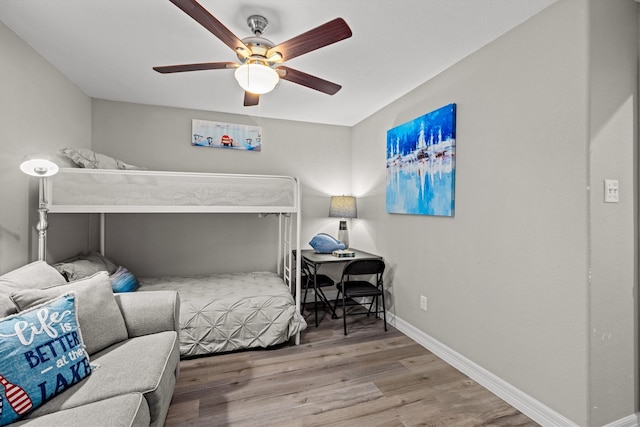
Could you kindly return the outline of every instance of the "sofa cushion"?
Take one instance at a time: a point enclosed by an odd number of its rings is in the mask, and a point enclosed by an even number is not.
[[[151,423],[157,425],[163,425],[176,382],[175,374],[179,361],[179,348],[177,334],[174,330],[129,339],[114,345],[92,356],[92,364],[99,365],[85,381],[71,388],[69,392],[58,395],[35,411],[32,416],[39,416],[60,410],[76,407],[126,393],[137,392],[144,394],[149,407]]]
[[[148,406],[142,394],[138,393],[130,393],[90,403],[85,405],[56,412],[44,416],[34,417],[32,413],[27,419],[15,423],[10,426],[46,427],[59,426],[70,427],[87,427],[91,421],[102,420],[101,425],[137,427],[149,427],[150,421]]]
[[[2,401],[2,411],[0,415],[0,425],[5,425],[14,421],[52,397],[64,391],[91,374],[91,368],[84,347],[76,313],[76,298],[74,293],[67,293],[45,303],[0,320],[0,335],[2,342],[0,349],[0,382],[3,386]]]
[[[100,271],[107,271],[110,276],[117,271],[117,265],[106,257],[97,252],[92,252],[84,254],[79,254],[75,256],[54,264],[53,267],[69,281],[74,281],[91,276]]]
[[[0,292],[7,293],[11,292],[12,290],[30,288],[41,289],[66,283],[65,278],[53,267],[43,261],[35,261],[0,276]]]
[[[0,293],[0,317],[5,317],[17,313],[18,309],[11,299],[9,294]]]
[[[0,317],[5,317],[17,313],[18,309],[10,298],[10,294],[17,289],[36,288],[38,289],[66,283],[65,278],[55,269],[44,261],[35,261],[0,276]]]
[[[128,332],[130,338],[160,332],[173,330],[179,332],[180,303],[179,294],[175,291],[150,291],[148,292],[118,293],[114,295],[123,316]],[[153,306],[153,310],[148,309]]]
[[[11,294],[12,300],[21,310],[43,302],[69,291],[76,291],[77,297],[78,317],[87,351],[90,355],[120,341],[127,339],[128,335],[122,314],[115,300],[111,287],[111,283],[108,275],[104,270],[90,277],[66,284],[45,289],[29,289],[16,291]]]

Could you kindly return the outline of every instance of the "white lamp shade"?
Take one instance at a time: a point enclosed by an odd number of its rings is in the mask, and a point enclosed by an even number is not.
[[[44,159],[31,159],[23,162],[20,166],[21,171],[26,174],[31,176],[42,177],[46,177],[54,175],[59,171],[59,167],[51,161]]]
[[[235,73],[235,77],[239,84],[245,91],[260,95],[267,93],[273,90],[279,81],[279,77],[276,71],[270,67],[265,65],[254,63],[248,63],[250,64],[245,64],[236,69]]]
[[[330,202],[329,217],[348,218],[357,218],[357,209],[356,198],[352,196],[332,196]]]

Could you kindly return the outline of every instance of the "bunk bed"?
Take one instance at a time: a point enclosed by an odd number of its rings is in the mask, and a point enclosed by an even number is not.
[[[180,277],[138,278],[140,285],[139,292],[167,289],[177,290],[181,299],[180,332],[181,355],[185,357],[257,347],[265,347],[285,342],[294,336],[296,345],[300,343],[300,332],[307,326],[300,312],[300,260],[291,253],[300,248],[300,184],[295,178],[284,176],[169,172],[163,171],[63,168],[56,175],[41,179],[40,184],[39,258],[46,258],[47,214],[82,213],[95,213],[100,215],[100,253],[105,256],[105,235],[107,214],[124,213],[239,213],[274,214],[278,216],[278,240],[276,254],[277,272],[228,273]]]

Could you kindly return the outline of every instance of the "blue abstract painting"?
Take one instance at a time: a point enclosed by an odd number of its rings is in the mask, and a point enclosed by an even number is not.
[[[452,103],[387,131],[386,164],[387,169],[386,198],[387,212],[391,213],[442,216],[454,216],[456,117],[456,104]]]

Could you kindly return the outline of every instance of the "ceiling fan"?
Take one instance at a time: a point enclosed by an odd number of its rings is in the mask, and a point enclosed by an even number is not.
[[[235,52],[240,62],[212,62],[152,67],[159,73],[172,73],[205,70],[226,69],[235,69],[235,78],[244,90],[244,106],[253,106],[258,104],[260,95],[271,91],[280,79],[286,80],[331,95],[335,94],[341,89],[340,85],[300,71],[279,64],[304,54],[350,37],[353,33],[343,18],[337,18],[277,45],[262,36],[268,22],[264,16],[253,15],[248,18],[247,23],[254,35],[241,40],[195,0],[169,0],[218,38]]]

